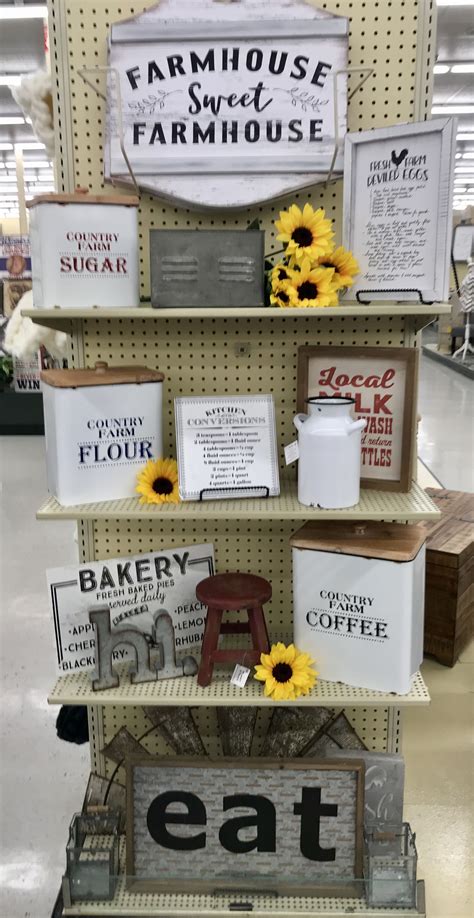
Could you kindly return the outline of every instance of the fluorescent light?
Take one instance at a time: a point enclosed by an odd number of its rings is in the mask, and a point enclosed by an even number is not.
[[[467,191],[467,187],[459,187],[455,188],[455,194],[457,195],[463,193]]]
[[[434,105],[431,110],[431,114],[444,114],[448,115],[465,114],[474,114],[474,105],[451,105],[448,104],[444,105]]]
[[[450,66],[446,64],[435,64],[433,68],[434,75],[435,74],[445,74],[449,72],[450,70]]]
[[[14,145],[18,147],[23,151],[28,150],[45,150],[45,145],[41,143],[37,142],[19,142]]]
[[[474,175],[474,164],[471,166],[456,166],[454,171],[456,172],[454,173],[461,173],[470,174]]]
[[[13,150],[13,145],[12,143],[4,142],[0,142],[0,150],[9,150],[9,151]]]
[[[459,141],[473,141],[474,143],[474,132],[469,132],[465,131],[467,132],[461,132],[456,135],[456,139]]]
[[[21,125],[25,124],[24,118],[20,116],[0,116],[0,125],[17,125],[21,124]]]
[[[437,0],[437,5],[440,6],[474,6],[474,0]]]
[[[17,75],[0,75],[0,86],[16,86],[20,85],[21,81],[21,76]]]
[[[40,18],[47,18],[47,5],[32,5],[30,6],[0,6],[0,19],[17,19]]]
[[[30,160],[24,159],[24,168],[26,169],[30,168],[39,169],[47,169],[51,170],[51,164],[46,160]],[[8,169],[15,169],[16,165],[14,161],[9,160],[5,163]]]
[[[451,73],[474,73],[474,63],[460,63],[451,65]]]
[[[472,152],[468,152],[461,154],[463,160],[465,160],[474,159],[474,151]]]

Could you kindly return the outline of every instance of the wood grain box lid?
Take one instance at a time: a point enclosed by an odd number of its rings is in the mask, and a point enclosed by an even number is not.
[[[40,377],[43,382],[55,388],[75,388],[108,385],[139,384],[162,382],[165,378],[164,374],[160,371],[141,366],[117,366],[109,367],[107,363],[101,361],[96,363],[94,368],[74,369],[52,369],[41,372]]]
[[[43,203],[66,204],[114,205],[139,207],[139,198],[135,196],[114,194],[108,195],[93,195],[88,193],[87,190],[78,190],[73,193],[46,193],[37,195],[25,204],[29,208]]]
[[[427,560],[449,567],[459,567],[471,560],[474,555],[474,494],[452,490],[428,488],[427,492],[442,513],[441,520],[430,524],[427,520],[423,525],[427,538]]]
[[[426,534],[421,526],[373,521],[364,521],[353,523],[346,521],[329,521],[320,523],[309,521],[290,538],[290,545],[295,548],[336,553],[362,557],[401,562],[411,562],[417,555],[426,540]]]

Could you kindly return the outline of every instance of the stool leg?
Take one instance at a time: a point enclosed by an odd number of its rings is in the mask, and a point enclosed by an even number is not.
[[[223,610],[208,610],[205,627],[201,655],[201,660],[197,678],[197,682],[201,687],[205,687],[210,684],[212,677],[214,664],[213,657],[213,653],[217,649]]]
[[[256,606],[247,610],[248,613],[250,629],[254,648],[261,652],[268,653],[270,649],[269,639],[262,606]]]

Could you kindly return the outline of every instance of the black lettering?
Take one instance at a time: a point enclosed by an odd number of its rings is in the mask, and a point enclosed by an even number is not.
[[[312,78],[311,83],[319,87],[323,87],[325,83],[328,71],[332,70],[332,65],[322,62],[318,62]]]
[[[303,79],[306,75],[307,71],[307,67],[303,65],[303,61],[307,66],[309,63],[309,58],[303,55],[299,55],[295,57],[295,58],[293,67],[297,70],[293,69],[290,73],[290,77],[299,80]]]
[[[89,569],[79,570],[79,578],[80,588],[81,592],[88,592],[97,589],[97,582],[93,571]]]
[[[133,123],[133,145],[139,145],[140,141],[140,137],[144,136],[146,125],[146,123]]]
[[[210,71],[215,71],[215,54],[213,49],[210,49],[203,60],[200,59],[196,52],[192,51],[190,53],[191,70],[194,74],[199,70],[203,71],[207,69]]]
[[[300,847],[302,855],[312,861],[328,862],[336,860],[336,848],[322,848],[319,843],[320,833],[320,817],[337,817],[338,811],[338,804],[321,804],[321,789],[302,787],[302,802],[294,804],[294,813],[301,816]]]
[[[273,143],[280,141],[282,136],[282,122],[280,121],[272,122],[274,121],[268,121],[266,127],[266,136],[268,141]]]
[[[288,57],[288,52],[282,52],[272,51],[270,55],[269,64],[269,70],[272,74],[276,75],[280,74],[284,71]],[[277,64],[277,56],[279,52],[280,56]]]
[[[152,801],[147,813],[147,825],[149,833],[156,843],[167,849],[183,851],[190,851],[204,848],[206,844],[206,833],[202,832],[190,837],[176,836],[168,832],[167,824],[182,825],[195,825],[204,826],[208,822],[205,807],[200,798],[190,792],[178,791],[169,791],[161,794]],[[187,812],[179,813],[167,813],[167,807],[174,803],[183,803],[187,808]]]
[[[157,579],[161,581],[162,573],[166,578],[171,577],[171,572],[170,559],[164,555],[159,557],[155,558],[154,565]]]
[[[200,89],[202,85],[197,81],[190,84],[188,88],[188,92],[191,99],[195,107],[191,104],[188,108],[188,112],[191,114],[199,114],[202,108],[201,103],[195,93],[195,88]]]
[[[239,58],[240,52],[239,48],[233,48],[230,53],[228,48],[223,48],[222,53],[222,70],[225,71],[229,69],[236,70],[238,70],[239,64]],[[231,67],[229,68],[229,63],[230,61]]]
[[[158,66],[155,61],[150,61],[148,64],[148,84],[152,84],[155,79],[164,80],[165,78],[164,74]]]
[[[183,57],[178,54],[176,55],[171,55],[167,57],[167,61],[170,74],[170,77],[175,77],[178,72],[181,75],[185,75],[185,70],[183,66]]]
[[[222,143],[228,143],[228,137],[230,134],[230,139],[232,143],[238,143],[238,122],[236,121],[228,122],[223,120],[222,125]]]
[[[207,141],[212,144],[215,143],[215,122],[210,122],[207,128],[204,131],[198,123],[194,122],[193,125],[193,143],[205,142]]]
[[[322,125],[322,119],[310,119],[310,134],[309,138],[310,142],[318,141],[322,141],[321,133],[321,129],[320,125]]]
[[[149,572],[150,565],[150,561],[148,559],[136,560],[137,583],[148,582],[153,579],[152,576],[145,576],[145,574]]]
[[[150,138],[149,145],[153,145],[158,137],[160,144],[166,144],[166,139],[164,133],[163,128],[160,122],[156,122],[154,125]]]
[[[131,562],[127,562],[124,564],[118,563],[117,567],[118,581],[118,586],[122,586],[126,580],[129,584],[133,584],[133,579],[130,574],[130,570]]]
[[[133,90],[137,89],[138,85],[137,80],[141,79],[140,70],[138,66],[126,70],[126,75]]]
[[[105,566],[103,566],[100,584],[99,589],[103,590],[107,587],[113,588],[115,585],[113,578],[108,568]]]
[[[246,62],[247,69],[253,72],[260,70],[262,66],[263,62],[263,53],[259,48],[254,48],[247,51]]]
[[[172,122],[172,136],[171,140],[172,144],[177,144],[179,139],[179,143],[187,143],[185,135],[186,130],[186,126],[185,122]]]
[[[276,819],[275,808],[271,801],[262,795],[242,794],[224,796],[223,805],[224,812],[235,807],[250,807],[256,810],[255,815],[242,816],[227,820],[220,829],[219,834],[220,843],[227,851],[237,854],[245,853],[255,850],[262,852],[276,852]],[[238,838],[239,830],[255,825],[257,831],[253,839],[244,841]]]
[[[252,143],[257,142],[260,137],[260,127],[259,122],[255,121],[250,121],[245,124],[245,138],[247,142]]]
[[[301,129],[301,119],[292,119],[289,123],[289,130],[290,134],[289,138],[289,142],[298,142],[302,140],[303,136],[303,132]],[[293,133],[296,136],[292,136]]]

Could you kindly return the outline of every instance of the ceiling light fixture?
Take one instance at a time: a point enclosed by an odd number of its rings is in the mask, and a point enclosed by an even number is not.
[[[468,152],[461,154],[463,160],[467,160],[474,159],[474,151],[472,152]]]
[[[440,104],[442,105],[434,105],[431,110],[431,114],[443,114],[447,115],[464,114],[474,114],[474,105],[470,105],[468,104],[464,105],[460,104],[461,105]]]
[[[9,19],[16,19],[47,18],[47,5],[31,5],[29,6],[0,6],[0,19],[8,20]]]
[[[2,74],[0,77],[0,86],[16,86],[20,85],[21,81],[21,75],[10,75]]]
[[[45,150],[45,145],[41,143],[37,142],[19,142],[14,145],[18,147],[23,151],[28,150]]]
[[[0,150],[6,150],[10,151],[13,150],[13,144],[8,142],[0,142]]]
[[[474,6],[474,0],[437,0],[437,5],[440,6],[466,6],[464,7]]]
[[[24,125],[25,121],[23,117],[19,116],[0,116],[0,125],[6,125],[4,126],[15,125]]]
[[[456,74],[469,73],[474,73],[474,63],[470,62],[464,62],[466,63],[452,64],[451,67],[451,72]]]
[[[457,141],[470,141],[474,142],[474,132],[463,131],[459,133],[456,136]]]
[[[433,71],[435,75],[446,74],[450,71],[450,66],[446,64],[435,64],[433,68]]]
[[[46,160],[30,160],[24,159],[24,168],[46,169],[50,170],[52,169],[51,164]],[[6,163],[7,168],[14,170],[16,167],[15,162],[9,159]]]

